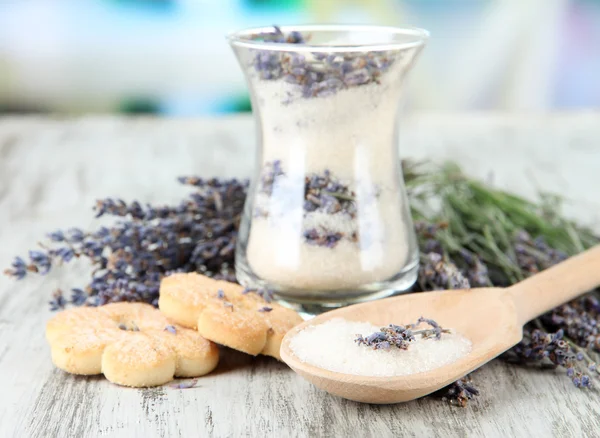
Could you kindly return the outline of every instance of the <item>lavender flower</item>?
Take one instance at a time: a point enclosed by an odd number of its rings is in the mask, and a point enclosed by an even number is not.
[[[524,364],[533,364],[538,363],[543,366],[547,363],[555,367],[562,367],[566,369],[566,374],[577,388],[591,387],[590,377],[577,370],[577,362],[583,360],[584,356],[582,353],[574,351],[567,341],[564,340],[564,332],[562,329],[554,333],[546,333],[536,328],[531,332],[526,329],[524,332],[524,339],[504,355],[510,362]]]
[[[340,232],[336,232],[330,231],[324,228],[320,231],[314,228],[303,231],[303,236],[306,242],[311,245],[322,246],[328,248],[334,248],[338,243],[344,236],[344,234]]]
[[[250,288],[245,288],[242,292],[244,295],[249,293],[253,293],[261,297],[265,302],[270,303],[272,302],[274,298],[273,291],[269,289],[263,288],[256,288],[258,289]]]
[[[96,306],[119,301],[146,302],[157,306],[160,278],[172,272],[199,272],[217,279],[236,281],[233,271],[235,242],[248,184],[234,179],[230,180],[204,179],[193,177],[182,177],[179,181],[197,188],[197,192],[176,206],[145,206],[135,201],[129,204],[117,199],[104,199],[95,204],[98,214],[120,217],[111,227],[101,227],[95,231],[87,233],[77,228],[49,233],[49,240],[57,246],[29,252],[29,263],[18,256],[4,273],[21,280],[30,272],[46,274],[56,262],[67,263],[78,257],[87,257],[96,268],[89,285],[72,289],[71,304]],[[55,310],[65,307],[66,299],[61,296],[51,300],[51,308]]]
[[[64,309],[67,303],[66,299],[62,296],[64,295],[60,289],[58,289],[53,292],[53,297],[51,301],[49,302],[50,306],[50,310],[55,311]]]
[[[30,266],[34,272],[37,272],[43,275],[47,274],[51,268],[51,259],[47,253],[37,250],[29,251],[29,257],[32,263]]]
[[[316,52],[306,56],[292,52],[283,52],[263,50],[257,50],[251,63],[261,80],[277,80],[283,78],[286,82],[297,86],[298,95],[305,98],[311,98],[329,96],[343,89],[374,83],[379,83],[379,78],[394,63],[395,55],[385,52],[350,53],[343,56],[333,53],[326,53]],[[274,26],[274,31],[254,35],[251,39],[275,43],[302,44],[306,43],[306,38],[297,31],[293,31],[286,35],[279,27]]]
[[[600,327],[598,322],[600,319],[600,307],[598,298],[592,295],[588,295],[558,307],[542,317],[542,321],[550,328],[561,330],[578,345],[582,347],[600,352]]]
[[[470,400],[479,394],[479,390],[472,385],[470,376],[467,376],[436,392],[433,396],[440,397],[444,400],[448,400],[453,405],[461,407],[465,407]]]
[[[274,309],[272,307],[264,306],[257,310],[260,312],[270,312]]]
[[[10,268],[5,270],[4,273],[7,275],[12,276],[19,280],[24,278],[27,275],[28,267],[27,263],[20,257],[16,257],[13,261]]]
[[[198,379],[192,379],[192,380],[175,383],[169,385],[170,388],[177,389],[188,389],[197,387]]]
[[[373,349],[381,349],[388,350],[393,346],[404,350],[408,349],[411,343],[416,341],[416,335],[424,339],[434,338],[438,341],[441,337],[442,333],[449,333],[450,331],[439,326],[439,324],[431,319],[420,317],[416,323],[405,326],[391,324],[386,327],[382,327],[379,331],[365,337],[359,334],[354,341],[359,345],[363,345],[373,347]],[[422,323],[428,324],[433,329],[412,330]]]
[[[57,231],[50,233],[47,235],[50,240],[54,242],[61,242],[65,241],[66,238],[63,232],[59,230],[60,231]]]
[[[443,256],[435,252],[429,252],[424,259],[424,263],[420,265],[418,280],[419,284],[423,290],[470,289],[469,281],[463,275],[455,264],[448,260],[444,260]]]
[[[76,306],[80,306],[86,303],[88,296],[86,292],[85,292],[81,289],[77,288],[73,288],[72,290],[71,288],[71,303]]]
[[[172,325],[167,325],[164,330],[165,331],[167,331],[172,334],[176,334],[176,328]]]

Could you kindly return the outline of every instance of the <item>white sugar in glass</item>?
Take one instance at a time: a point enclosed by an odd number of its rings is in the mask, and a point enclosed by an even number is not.
[[[236,257],[236,276],[244,286],[269,288],[274,291],[278,298],[316,310],[382,297],[410,288],[416,279],[418,264],[418,250],[401,172],[397,132],[398,112],[403,80],[425,43],[427,31],[371,26],[341,26],[306,26],[254,29],[233,34],[230,40],[248,82],[259,136],[257,166],[240,227]]]

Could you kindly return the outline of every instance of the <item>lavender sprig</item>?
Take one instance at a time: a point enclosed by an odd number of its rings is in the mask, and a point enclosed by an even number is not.
[[[386,327],[382,327],[379,331],[364,337],[360,333],[354,341],[359,345],[363,345],[371,347],[376,350],[379,349],[389,350],[392,346],[405,350],[409,348],[410,344],[416,341],[417,337],[424,339],[434,338],[438,341],[441,337],[442,333],[450,333],[450,330],[441,328],[438,323],[431,319],[420,317],[416,323],[404,326],[391,324]],[[432,329],[412,330],[421,323],[425,323],[432,327]]]
[[[505,354],[505,358],[509,361],[521,364],[529,364],[534,363],[543,366],[547,364],[557,367],[563,367],[566,371],[566,375],[570,378],[576,387],[592,387],[592,381],[588,374],[584,374],[587,367],[581,367],[579,363],[584,360],[584,356],[581,352],[577,352],[569,342],[564,339],[564,331],[561,329],[554,333],[547,333],[535,328],[532,332],[525,331],[523,340]]]
[[[248,184],[237,180],[204,179],[193,177],[181,177],[180,182],[196,187],[198,191],[177,205],[157,207],[148,205],[144,207],[138,202],[127,203],[118,199],[104,199],[96,203],[97,216],[112,215],[120,218],[110,227],[101,227],[93,232],[85,232],[76,228],[54,231],[48,235],[50,242],[39,250],[29,252],[29,262],[18,256],[4,273],[22,280],[29,273],[47,274],[52,267],[80,257],[88,258],[95,269],[90,283],[85,287],[72,289],[71,305],[100,305],[120,301],[146,302],[157,305],[160,278],[172,272],[199,272],[215,278],[236,281],[233,271],[235,242]],[[62,309],[67,301],[62,294],[56,294],[50,304],[53,310]]]
[[[462,407],[466,407],[469,401],[470,400],[479,395],[479,390],[472,384],[470,376],[462,378],[450,385],[434,393],[433,396],[440,397],[445,400],[456,406]]]

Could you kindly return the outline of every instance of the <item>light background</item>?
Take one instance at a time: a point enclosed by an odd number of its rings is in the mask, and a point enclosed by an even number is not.
[[[562,110],[600,107],[600,0],[178,0],[0,0],[0,112],[28,112],[47,111],[71,114],[118,112],[147,112],[170,116],[192,116],[250,110],[243,76],[224,37],[228,32],[254,25],[318,23],[366,23],[423,27],[431,31],[432,37],[410,78],[410,91],[407,104],[412,109],[442,111],[481,110],[530,111]]]

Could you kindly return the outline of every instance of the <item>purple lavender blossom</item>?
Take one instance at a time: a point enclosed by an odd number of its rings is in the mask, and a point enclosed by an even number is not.
[[[200,272],[213,278],[235,281],[233,270],[234,262],[234,252],[237,230],[246,196],[248,183],[235,180],[204,179],[193,177],[181,177],[181,182],[198,188],[198,192],[193,194],[178,205],[161,207],[145,206],[135,201],[128,204],[118,199],[98,201],[95,209],[103,215],[112,215],[118,218],[111,227],[101,227],[95,231],[87,233],[77,228],[50,233],[49,240],[57,246],[29,252],[30,261],[17,257],[5,273],[20,280],[32,272],[46,274],[56,262],[67,263],[78,257],[85,257],[91,260],[95,270],[90,282],[86,287],[71,289],[71,305],[85,305],[96,306],[119,301],[144,302],[157,306],[160,278],[172,272]],[[50,304],[52,309],[56,310],[64,307],[66,300],[62,295],[54,297]]]
[[[176,383],[170,384],[169,387],[175,389],[187,389],[194,388],[198,386],[198,379],[191,379],[193,380],[184,381],[180,381]]]
[[[360,86],[372,83],[379,83],[379,78],[392,64],[394,59],[390,53],[382,52],[350,53],[342,56],[335,53],[327,53],[317,52],[311,53],[308,57],[298,53],[263,50],[257,50],[251,63],[261,80],[275,80],[283,78],[286,82],[297,86],[298,95],[305,98],[330,96],[345,88]],[[303,44],[307,41],[298,31],[292,31],[286,35],[279,27],[273,26],[274,31],[261,33],[253,36],[254,40],[274,43]]]

